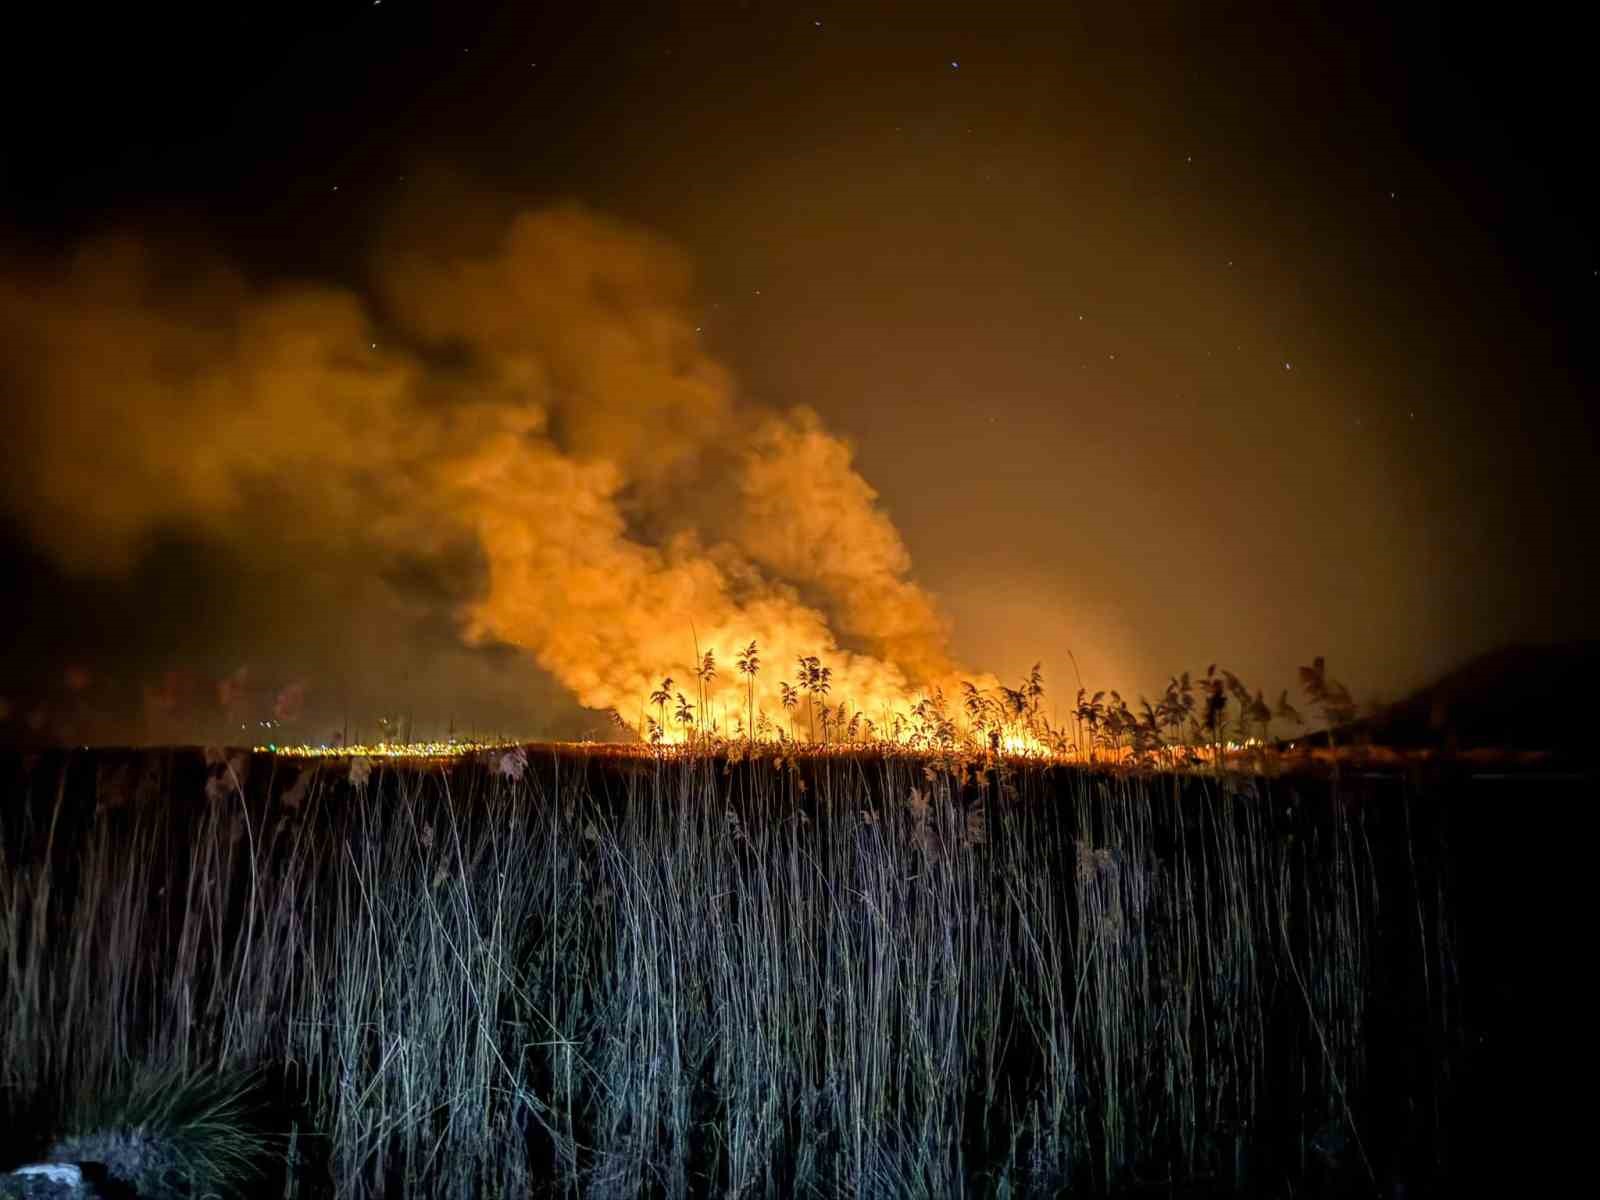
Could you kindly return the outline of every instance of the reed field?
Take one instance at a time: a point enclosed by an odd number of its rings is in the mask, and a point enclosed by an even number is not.
[[[337,1196],[1044,1196],[1158,1190],[1168,1194],[1359,1195],[1449,1177],[1454,1082],[1467,1041],[1449,863],[1450,805],[1424,788],[1327,773],[1092,766],[975,750],[712,742],[692,746],[526,746],[437,761],[291,757],[248,751],[65,751],[5,759],[0,831],[0,1085],[10,1158],[121,1158],[147,1194]]]

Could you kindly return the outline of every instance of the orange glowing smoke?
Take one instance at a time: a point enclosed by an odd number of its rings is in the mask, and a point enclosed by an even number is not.
[[[0,496],[34,538],[74,571],[109,574],[129,569],[154,531],[174,524],[265,553],[293,555],[298,547],[437,560],[468,547],[484,564],[483,582],[456,611],[463,640],[518,646],[591,709],[616,710],[635,728],[655,717],[674,740],[685,733],[677,692],[725,733],[752,719],[815,729],[822,704],[862,712],[882,736],[932,688],[995,681],[955,670],[934,600],[910,578],[910,555],[843,441],[805,407],[779,412],[740,400],[728,371],[705,352],[696,329],[689,265],[677,251],[647,233],[569,206],[522,213],[473,250],[437,247],[423,225],[397,231],[373,266],[373,295],[313,284],[258,289],[224,264],[197,261],[130,238],[86,244],[65,264],[0,281],[5,377],[22,397]],[[827,690],[805,689],[799,661],[811,655],[828,668]],[[740,673],[734,655],[754,640],[761,668]],[[669,703],[650,702],[665,675],[676,681]],[[786,708],[784,683],[803,697]]]

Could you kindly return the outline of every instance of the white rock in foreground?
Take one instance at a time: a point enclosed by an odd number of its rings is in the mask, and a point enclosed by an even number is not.
[[[0,1178],[0,1198],[23,1198],[33,1200],[88,1200],[97,1194],[85,1179],[79,1165],[62,1163],[36,1163],[21,1167]]]
[[[13,1175],[43,1175],[54,1181],[80,1186],[84,1183],[81,1169],[75,1164],[41,1163],[28,1165],[14,1170]]]

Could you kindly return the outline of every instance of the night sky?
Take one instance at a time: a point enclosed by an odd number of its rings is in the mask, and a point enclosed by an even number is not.
[[[0,726],[106,738],[206,738],[279,709],[307,737],[379,717],[549,737],[605,727],[602,716],[711,641],[729,679],[744,625],[778,656],[821,613],[851,685],[876,694],[970,669],[1014,681],[1037,660],[1062,705],[1083,681],[1154,698],[1171,674],[1219,661],[1274,697],[1317,654],[1361,701],[1395,698],[1479,651],[1599,633],[1584,575],[1597,550],[1593,347],[1600,285],[1592,162],[1594,22],[1551,5],[1472,16],[1464,5],[433,4],[370,2],[174,12],[82,7],[6,20],[0,172],[0,551],[9,565]]]

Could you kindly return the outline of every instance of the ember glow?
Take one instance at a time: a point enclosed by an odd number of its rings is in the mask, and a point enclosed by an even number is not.
[[[412,761],[421,760],[443,760],[489,754],[510,748],[509,744],[489,743],[473,741],[451,741],[447,742],[411,742],[356,744],[345,746],[319,745],[280,745],[269,743],[253,747],[253,752],[272,754],[291,759],[376,759]]]

